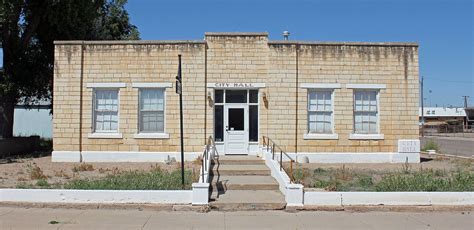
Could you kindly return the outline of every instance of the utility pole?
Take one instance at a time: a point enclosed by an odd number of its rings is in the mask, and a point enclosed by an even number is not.
[[[176,77],[176,93],[179,94],[180,114],[180,134],[181,154],[181,176],[182,184],[183,190],[185,186],[184,175],[184,150],[183,129],[183,115],[182,94],[182,74],[181,59],[181,55],[178,55],[179,64],[178,69],[178,74]]]
[[[469,96],[462,96],[464,99],[464,108],[466,115],[466,117],[464,119],[464,127],[462,128],[466,129],[468,128],[467,113],[466,108],[467,110],[468,104],[468,100]]]
[[[422,123],[421,132],[421,136],[424,137],[424,103],[423,90],[424,76],[421,76],[421,83],[420,81],[421,87],[421,125]]]
[[[462,96],[464,99],[464,108],[467,108],[468,106],[467,98],[468,100],[469,96],[468,96]]]

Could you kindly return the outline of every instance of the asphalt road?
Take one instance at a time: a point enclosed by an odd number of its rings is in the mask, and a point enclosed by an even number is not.
[[[424,145],[428,139],[438,144],[440,149],[440,153],[446,154],[457,155],[467,157],[474,157],[474,138],[452,137],[435,137],[432,136],[420,138],[421,142],[421,146],[425,146]]]
[[[0,229],[4,230],[9,229],[270,229],[274,230],[279,229],[389,229],[474,229],[474,214],[470,212],[453,211],[447,212],[373,212],[354,213],[341,211],[328,212],[318,211],[304,211],[292,213],[281,211],[272,211],[222,212],[212,211],[208,213],[156,211],[91,209],[87,210],[69,209],[0,207]]]

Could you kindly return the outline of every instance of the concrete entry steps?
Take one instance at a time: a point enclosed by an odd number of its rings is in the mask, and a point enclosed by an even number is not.
[[[284,197],[279,190],[279,185],[276,180],[272,177],[270,171],[265,165],[263,160],[254,156],[222,156],[213,161],[211,176],[211,185],[210,204],[211,208],[226,211],[255,210],[277,210],[284,209],[286,205]]]

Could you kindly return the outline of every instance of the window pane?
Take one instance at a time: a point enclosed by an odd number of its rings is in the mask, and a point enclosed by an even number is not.
[[[224,141],[224,137],[223,133],[224,131],[223,126],[224,128],[223,121],[223,106],[221,105],[215,105],[214,118],[214,129],[215,141]]]
[[[240,131],[244,130],[245,125],[244,114],[244,109],[240,108],[236,108],[234,109],[228,109],[228,129],[231,130],[236,131]]]
[[[247,90],[226,90],[225,102],[228,103],[247,103]]]
[[[258,103],[258,90],[249,90],[249,102],[252,103]]]
[[[161,111],[144,111],[142,112],[141,113],[141,123],[140,132],[144,132],[163,133],[164,131],[164,113]]]
[[[118,127],[118,90],[105,90],[98,89],[94,90],[94,100],[95,107],[94,112],[94,121],[95,123],[93,127],[95,132],[99,132],[104,131],[108,132],[111,131],[117,131]]]
[[[143,111],[163,111],[164,109],[164,91],[161,89],[141,89],[140,92],[140,109]]]
[[[249,108],[249,141],[254,142],[258,141],[258,106],[256,105],[250,105]]]
[[[313,91],[309,91],[308,102],[308,125],[309,133],[332,133],[332,109],[333,111],[332,102],[332,90],[315,90]]]
[[[215,90],[215,103],[223,103],[223,90]]]
[[[140,89],[140,93],[139,98],[140,98],[139,105],[140,108],[139,129],[140,132],[149,133],[164,133],[164,89]]]
[[[331,117],[332,113],[330,112],[309,112],[308,117],[309,133],[332,133],[332,119]]]
[[[377,98],[377,93],[379,92],[374,90],[370,91],[363,90],[365,91],[356,91],[354,95],[355,100],[354,103],[355,104],[354,109],[355,109],[354,114],[354,133],[372,134],[378,132],[378,126],[377,115],[378,111]]]
[[[309,93],[308,106],[308,110],[312,111],[316,111],[317,109],[316,105],[317,103],[317,96],[316,92],[312,91],[310,92]]]

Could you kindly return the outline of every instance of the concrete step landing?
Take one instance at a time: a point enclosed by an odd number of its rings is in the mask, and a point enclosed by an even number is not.
[[[279,190],[279,185],[273,177],[269,176],[262,176],[258,175],[246,176],[229,176],[225,175],[211,178],[212,183],[211,184],[211,189],[215,190],[216,189],[221,191],[232,190]]]
[[[213,165],[211,173],[211,175],[265,175],[270,175],[270,171],[268,167],[265,167],[267,166],[263,164],[253,165],[255,164],[249,165],[240,165],[232,164],[228,165],[224,164],[221,164],[217,165]]]
[[[212,192],[211,198],[210,207],[217,210],[224,211],[230,211],[253,210],[280,210],[285,209],[286,203],[283,196],[279,191],[267,190],[228,190],[225,192]]]

